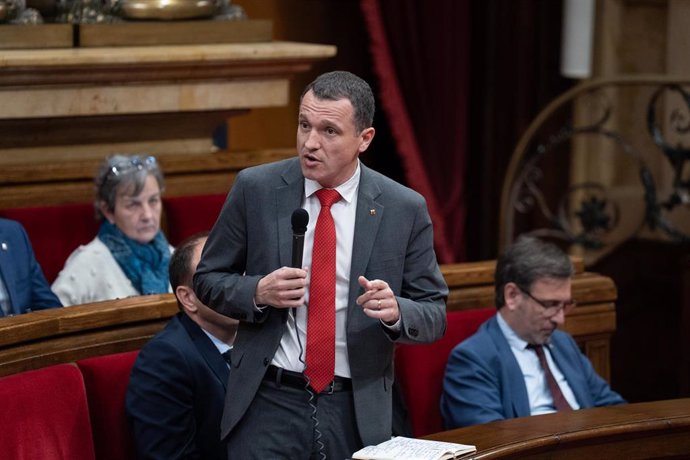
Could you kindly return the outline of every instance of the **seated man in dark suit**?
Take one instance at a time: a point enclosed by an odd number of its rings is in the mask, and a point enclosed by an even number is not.
[[[444,379],[441,403],[441,412],[447,429],[518,417],[568,410],[625,403],[622,397],[611,389],[605,380],[598,375],[570,335],[556,328],[564,323],[565,315],[576,305],[571,296],[571,278],[574,271],[570,258],[554,245],[529,237],[522,237],[497,260],[495,279],[497,314],[480,326],[478,332],[455,347],[449,358]]]
[[[0,218],[0,317],[14,315],[36,310],[58,307],[62,306],[56,295],[52,292],[40,267],[35,257],[29,238],[21,224],[11,220]]]
[[[133,367],[126,396],[126,409],[135,440],[140,459],[226,459],[226,450],[220,439],[220,425],[229,370],[226,360],[234,338],[238,321],[216,313],[198,300],[191,287],[192,278],[207,236],[194,236],[180,245],[172,255],[169,267],[170,282],[181,310],[162,331],[143,347]]]

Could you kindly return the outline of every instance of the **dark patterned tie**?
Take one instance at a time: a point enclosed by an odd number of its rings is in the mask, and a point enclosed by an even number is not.
[[[321,189],[315,192],[322,206],[315,226],[311,268],[310,273],[310,288],[308,309],[306,358],[306,366],[305,373],[309,379],[310,386],[319,394],[334,378],[335,354],[335,293],[336,239],[335,225],[331,213],[331,206],[342,198],[336,190],[330,189]]]
[[[229,366],[231,365],[231,354],[232,350],[230,349],[228,349],[228,350],[222,353],[222,355],[224,359]]]
[[[540,363],[545,375],[547,384],[548,387],[553,399],[554,405],[557,411],[571,411],[572,408],[567,401],[564,396],[549,367],[542,345],[533,345],[529,344],[528,348],[533,349],[537,355]]]

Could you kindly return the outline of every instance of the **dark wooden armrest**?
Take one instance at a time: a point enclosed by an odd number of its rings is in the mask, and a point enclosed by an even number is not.
[[[70,362],[89,357],[138,349],[165,325],[178,310],[176,300],[172,294],[133,297],[55,309],[44,310],[0,319],[0,376],[7,375],[60,363]]]

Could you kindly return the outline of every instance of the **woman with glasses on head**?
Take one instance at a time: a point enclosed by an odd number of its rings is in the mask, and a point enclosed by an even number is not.
[[[98,234],[90,243],[77,249],[72,253],[52,286],[53,290],[65,306],[138,295],[170,292],[168,268],[172,248],[160,230],[160,220],[162,207],[161,194],[164,188],[163,176],[155,158],[136,155],[114,155],[106,160],[99,169],[95,178],[96,197],[94,202],[97,218],[102,221]]]

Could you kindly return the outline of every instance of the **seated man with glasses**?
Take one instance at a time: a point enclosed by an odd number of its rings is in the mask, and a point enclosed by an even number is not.
[[[576,306],[571,294],[571,280],[574,270],[569,257],[554,245],[531,237],[520,237],[497,261],[495,280],[497,314],[482,324],[476,333],[455,347],[449,357],[443,384],[441,411],[447,429],[524,416],[625,403],[624,399],[610,388],[606,381],[597,375],[588,359],[584,356],[571,336],[556,328],[564,323],[566,314]]]

